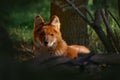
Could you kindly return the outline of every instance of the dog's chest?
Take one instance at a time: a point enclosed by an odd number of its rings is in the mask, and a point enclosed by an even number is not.
[[[51,52],[49,49],[42,47],[40,47],[39,52],[40,55],[49,55]]]

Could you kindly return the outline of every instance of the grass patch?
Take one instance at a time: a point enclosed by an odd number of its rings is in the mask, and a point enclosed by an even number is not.
[[[20,27],[16,28],[17,27],[12,28],[8,28],[9,34],[11,37],[10,37],[13,41],[14,42],[18,42],[22,43],[31,44],[32,42],[32,40],[33,30],[28,28],[30,27],[28,26],[22,26],[24,27]]]
[[[33,28],[34,20],[35,16],[40,15],[44,17],[45,21],[48,21],[50,14],[50,1],[48,0],[40,1],[42,0],[33,1],[35,0],[27,1],[21,1],[19,0],[14,2],[16,2],[16,4],[14,3],[12,4],[11,2],[12,9],[10,10],[9,11],[8,23],[8,27],[6,28],[12,41],[15,43],[17,42],[19,44],[25,43],[26,44],[32,44],[33,32]]]

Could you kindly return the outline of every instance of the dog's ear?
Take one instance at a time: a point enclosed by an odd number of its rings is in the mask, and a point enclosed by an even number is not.
[[[38,16],[35,17],[34,24],[34,28],[36,29],[40,28],[44,25],[44,21],[42,17],[38,15]]]
[[[53,16],[52,17],[50,21],[50,24],[53,25],[58,29],[60,29],[60,23],[59,18],[55,15]]]

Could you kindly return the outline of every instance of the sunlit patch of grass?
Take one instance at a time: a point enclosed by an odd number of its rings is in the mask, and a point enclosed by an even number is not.
[[[8,29],[10,37],[13,42],[19,42],[19,44],[22,43],[31,44],[32,42],[33,30],[31,29],[27,26],[20,26],[18,27],[11,27],[13,28],[9,27]]]

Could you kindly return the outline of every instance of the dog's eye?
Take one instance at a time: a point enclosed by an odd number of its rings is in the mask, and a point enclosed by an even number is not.
[[[52,36],[54,36],[54,34],[49,34]]]
[[[43,32],[39,34],[41,35],[39,36],[44,36],[46,34]]]

